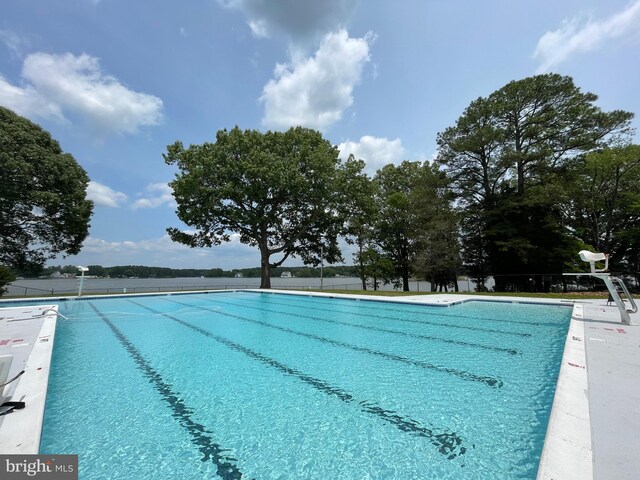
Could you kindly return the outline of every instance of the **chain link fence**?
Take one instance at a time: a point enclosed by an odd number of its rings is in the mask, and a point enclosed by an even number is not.
[[[606,287],[602,281],[589,276],[564,276],[560,274],[510,274],[485,277],[484,284],[467,276],[459,276],[456,281],[438,284],[436,289],[432,289],[432,283],[422,280],[412,279],[409,283],[409,292],[423,293],[436,291],[444,293],[459,292],[543,293],[606,292]],[[83,288],[83,295],[204,291],[236,289],[254,289],[259,287],[259,281],[241,283],[236,281],[196,284],[191,278],[189,282],[171,284],[171,282],[155,285],[143,279],[125,282],[112,281],[107,283],[86,279]],[[78,282],[40,281],[35,280],[28,282],[14,282],[6,286],[8,290],[3,298],[20,297],[73,296],[78,294]],[[343,283],[334,282],[337,279],[326,279],[322,289],[318,277],[307,279],[292,279],[297,283],[281,282],[272,282],[273,289],[292,290],[317,290],[362,291],[362,285],[358,279],[349,278]],[[622,277],[630,290],[635,292],[639,290],[637,276],[629,274],[616,274]],[[402,287],[393,283],[379,285],[378,289],[384,291],[401,291]],[[367,290],[374,290],[370,284]]]

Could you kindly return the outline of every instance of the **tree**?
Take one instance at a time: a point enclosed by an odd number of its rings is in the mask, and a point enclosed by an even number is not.
[[[87,268],[89,269],[87,273],[87,275],[91,276],[104,277],[107,275],[107,269],[100,265],[89,265]]]
[[[560,274],[566,262],[574,258],[579,250],[577,239],[568,231],[561,205],[570,202],[560,183],[551,183],[533,187],[523,195],[504,195],[498,206],[486,213],[485,233],[496,291],[527,291],[533,288],[537,291],[548,291],[551,286],[550,274]]]
[[[575,173],[576,178],[573,184],[571,210],[571,226],[579,238],[597,251],[609,253],[612,257],[611,267],[616,268],[623,267],[637,273],[637,248],[640,237],[640,145],[628,145],[624,147],[607,148],[587,154],[585,161]]]
[[[415,273],[430,282],[432,291],[447,289],[450,284],[458,292],[457,276],[461,266],[458,224],[457,216],[453,210],[452,205],[454,197],[449,187],[450,181],[446,176],[444,172],[439,169],[437,164],[425,162],[421,168],[410,197],[413,211],[418,225],[415,263],[413,268]]]
[[[392,261],[389,257],[383,255],[372,246],[366,246],[363,250],[355,253],[355,258],[359,265],[359,270],[366,280],[370,280],[372,288],[376,291],[379,289],[380,283],[388,284],[397,279],[396,270]]]
[[[378,218],[378,208],[375,200],[377,192],[377,184],[363,172],[365,162],[356,159],[350,154],[343,171],[343,179],[341,188],[345,195],[342,203],[346,222],[345,238],[348,244],[356,244],[358,249],[353,256],[358,268],[358,272],[362,285],[363,290],[367,290],[367,273],[365,263],[367,257],[364,253],[367,246],[373,239],[375,225]]]
[[[489,96],[489,101],[493,108],[497,125],[503,136],[498,152],[499,158],[510,167],[510,173],[516,178],[516,190],[519,195],[524,193],[526,184],[540,184],[546,181],[547,176],[585,152],[601,147],[611,140],[611,136],[627,134],[633,114],[619,110],[604,112],[594,104],[598,97],[591,92],[584,93],[574,84],[571,77],[554,74],[544,74],[511,82]]]
[[[88,234],[89,222],[92,213],[93,203],[85,198],[89,180],[85,171],[69,153],[63,153],[58,143],[51,138],[50,134],[37,125],[5,108],[0,107],[0,171],[3,176],[0,197],[0,264],[28,271],[32,270],[39,271],[47,260],[59,254],[72,255],[80,251],[82,243]]]
[[[471,278],[476,286],[476,291],[487,291],[486,282],[491,273],[490,268],[489,245],[486,233],[486,222],[484,219],[485,211],[478,205],[470,205],[465,209],[460,209],[458,216],[460,219],[460,245],[461,249],[462,265],[465,271]]]
[[[270,288],[270,269],[282,265],[288,258],[298,256],[305,262],[314,265],[320,264],[322,247],[324,260],[331,264],[341,259],[337,238],[343,231],[344,223],[340,208],[343,195],[340,189],[343,166],[338,157],[338,151],[316,131],[299,127],[283,132],[260,132],[253,130],[242,131],[237,129],[217,131],[216,142],[193,145],[185,149],[180,141],[170,145],[164,157],[167,164],[177,165],[179,172],[170,184],[178,206],[177,213],[179,219],[197,231],[186,232],[176,228],[166,229],[173,240],[194,247],[214,246],[230,240],[231,233],[237,233],[241,242],[258,248],[261,256],[261,288]],[[277,261],[271,261],[272,255],[281,255]]]
[[[499,156],[499,149],[504,140],[505,133],[499,127],[495,112],[495,108],[489,99],[479,98],[471,103],[457,121],[455,126],[448,128],[437,136],[438,150],[438,163],[445,166],[453,188],[463,206],[480,205],[484,208],[490,208],[495,205],[495,199],[500,185],[509,169],[510,164]]]
[[[452,181],[462,215],[462,245],[466,260],[473,259],[470,268],[481,281],[485,275],[487,262],[492,274],[519,273],[552,273],[560,271],[575,247],[576,241],[570,229],[564,206],[569,202],[567,185],[572,179],[572,173],[582,162],[585,154],[625,138],[630,131],[629,124],[633,114],[622,111],[603,112],[595,103],[597,95],[581,92],[571,78],[553,74],[545,74],[511,82],[487,97],[473,101],[455,124],[438,135],[439,154],[438,161],[446,170]]]
[[[6,293],[7,289],[3,287],[8,284],[12,282],[17,278],[10,268],[4,266],[0,266],[0,296]]]
[[[420,173],[421,163],[405,161],[398,165],[388,164],[377,172],[375,179],[379,187],[378,200],[380,214],[376,227],[376,243],[384,255],[391,259],[396,270],[396,274],[402,281],[403,291],[409,291],[409,279],[414,265],[417,243],[417,229],[415,212],[412,207],[411,196]]]

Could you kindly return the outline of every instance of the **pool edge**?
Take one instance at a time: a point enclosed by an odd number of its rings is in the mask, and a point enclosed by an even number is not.
[[[39,450],[45,411],[49,377],[57,319],[57,305],[52,305],[55,312],[44,315],[41,327],[38,331],[33,347],[27,358],[24,369],[25,373],[20,377],[14,391],[10,396],[12,401],[25,401],[25,408],[21,410],[16,410],[5,415],[0,426],[2,434],[0,441],[0,454],[38,454]]]
[[[566,340],[558,379],[537,476],[537,480],[551,480],[555,479],[572,480],[593,479],[593,461],[588,381],[586,366],[584,311],[583,305],[574,305]]]

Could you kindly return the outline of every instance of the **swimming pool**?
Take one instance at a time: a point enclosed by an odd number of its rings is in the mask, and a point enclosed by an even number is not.
[[[61,303],[62,318],[58,321],[41,446],[41,453],[78,453],[81,478],[283,479],[535,478],[551,408],[571,309],[559,306],[474,301],[447,307],[251,292],[218,293],[81,300]]]

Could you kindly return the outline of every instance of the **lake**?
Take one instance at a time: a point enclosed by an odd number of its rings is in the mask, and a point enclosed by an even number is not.
[[[85,278],[83,289],[83,294],[110,293],[137,293],[167,291],[202,290],[244,288],[258,288],[260,284],[260,278],[190,278],[128,278],[124,279],[108,278]],[[78,291],[78,279],[31,279],[17,280],[8,286],[7,296],[31,296],[63,294],[72,294]],[[320,278],[275,278],[271,279],[272,287],[283,289],[320,289]],[[325,289],[361,290],[360,278],[344,277],[325,278],[323,282]],[[416,292],[430,291],[430,283],[425,281],[411,281],[410,290]],[[468,291],[474,287],[474,282],[458,281],[460,291]],[[379,289],[389,291],[394,289],[392,285],[384,285]]]

